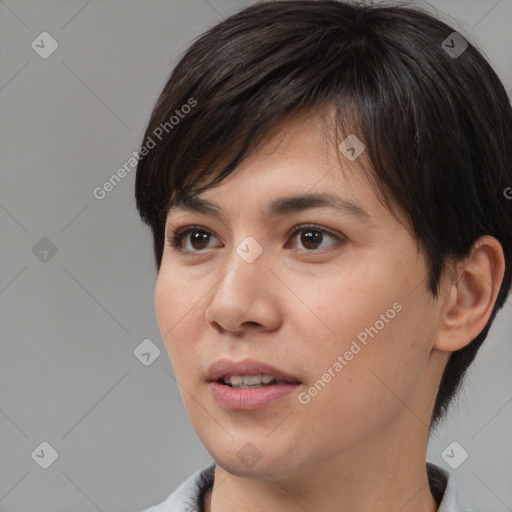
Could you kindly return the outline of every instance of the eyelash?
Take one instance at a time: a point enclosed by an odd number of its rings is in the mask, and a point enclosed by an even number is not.
[[[199,254],[206,251],[204,250],[197,250],[191,251],[182,247],[182,241],[189,233],[196,231],[200,231],[210,235],[214,234],[211,231],[201,226],[194,225],[190,226],[186,226],[171,232],[167,237],[168,244],[173,248],[179,252],[184,253]],[[336,242],[334,245],[343,243],[345,241],[343,238],[320,226],[312,224],[298,225],[288,234],[289,239],[302,231],[311,230],[318,231],[322,233],[327,233],[330,237],[334,238]],[[319,252],[323,252],[320,250],[311,249],[313,250],[302,250],[302,252],[310,253]]]

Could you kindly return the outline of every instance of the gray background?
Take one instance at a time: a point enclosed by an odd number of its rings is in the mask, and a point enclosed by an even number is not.
[[[102,200],[95,199],[91,191],[101,185],[137,150],[152,108],[177,58],[192,39],[219,20],[252,2],[248,0],[44,1],[0,0],[0,213],[1,235],[0,282],[0,508],[1,512],[138,511],[164,500],[189,474],[212,461],[189,423],[155,319],[153,297],[156,274],[153,262],[150,232],[138,218],[133,197],[134,170]],[[432,437],[427,458],[454,472],[462,495],[480,512],[512,510],[512,378],[511,363],[512,304],[510,298],[476,361],[457,406],[452,408],[448,422]],[[431,9],[483,49],[508,89],[512,92],[512,0],[445,0],[431,3]],[[451,470],[440,454],[455,440],[470,454],[461,467]],[[30,45],[45,30],[60,45],[51,56],[43,60]],[[147,367],[133,353],[145,338],[162,351]],[[51,454],[42,442],[47,441],[59,455],[46,470],[37,463]],[[49,244],[45,237],[57,248],[56,254],[42,252]]]

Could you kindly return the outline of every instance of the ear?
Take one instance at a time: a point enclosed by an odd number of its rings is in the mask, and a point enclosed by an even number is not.
[[[450,352],[458,350],[469,344],[484,328],[492,312],[504,276],[505,264],[503,250],[498,240],[491,236],[485,235],[476,240],[469,255],[462,261],[456,264],[455,277],[448,285],[448,289],[444,295],[445,300],[440,313],[438,330],[434,346],[438,350]]]

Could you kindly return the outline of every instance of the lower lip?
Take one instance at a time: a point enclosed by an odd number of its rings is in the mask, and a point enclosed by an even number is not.
[[[217,381],[210,381],[210,386],[214,398],[219,405],[227,409],[236,410],[249,410],[260,409],[266,407],[276,400],[281,399],[295,392],[299,384],[276,384],[262,387],[248,388],[233,388],[221,383]]]

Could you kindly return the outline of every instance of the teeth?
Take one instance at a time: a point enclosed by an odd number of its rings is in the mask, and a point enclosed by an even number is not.
[[[250,375],[239,376],[234,375],[230,376],[224,377],[224,382],[234,387],[257,387],[263,384],[268,384],[276,379],[274,376],[268,375]]]

